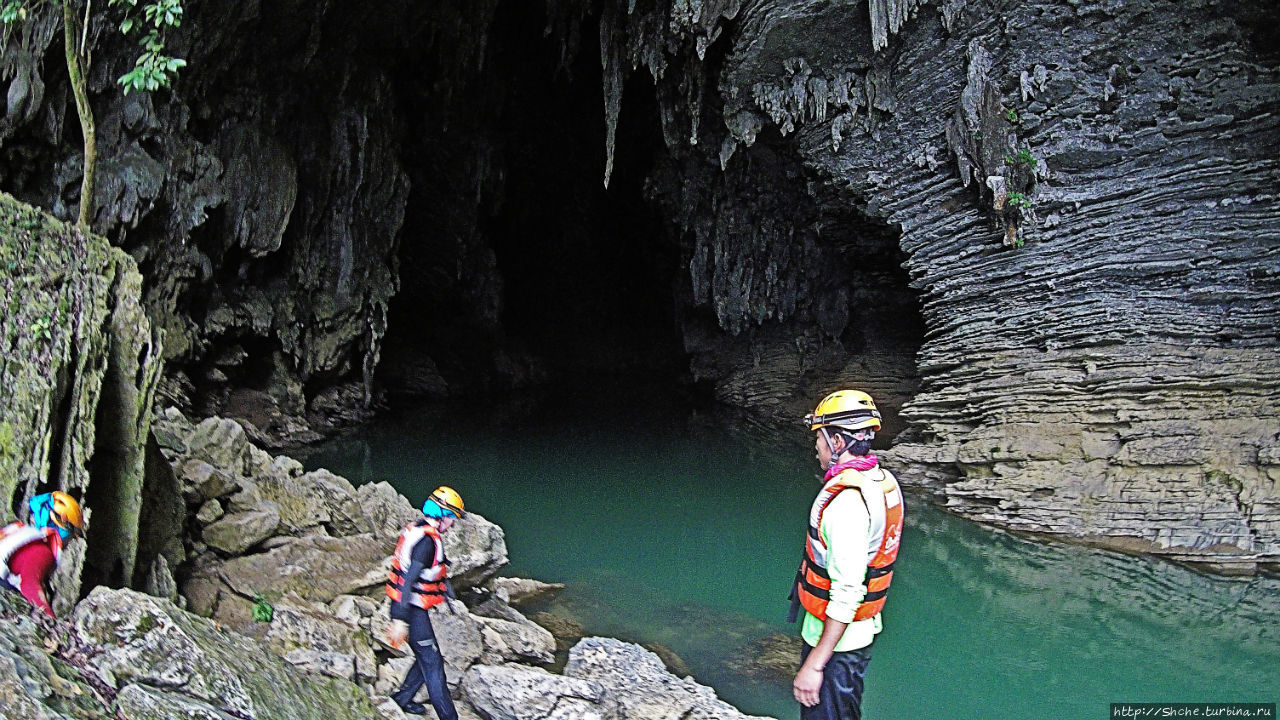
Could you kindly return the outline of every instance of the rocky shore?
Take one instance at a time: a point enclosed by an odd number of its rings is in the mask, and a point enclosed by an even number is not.
[[[306,473],[298,462],[259,450],[236,422],[213,417],[194,424],[173,409],[156,417],[152,429],[171,473],[173,497],[147,500],[181,512],[160,524],[185,529],[180,538],[185,559],[170,570],[167,560],[158,560],[148,592],[97,587],[58,622],[39,617],[14,593],[0,595],[0,716],[32,718],[214,719],[403,718],[389,697],[413,661],[404,651],[387,645],[384,636],[388,602],[382,591],[398,531],[418,514],[408,500],[384,483],[356,487],[324,469]],[[473,512],[444,538],[457,590],[467,602],[455,600],[431,610],[452,692],[464,718],[527,720],[698,718],[730,720],[747,717],[694,680],[670,673],[656,654],[637,645],[599,636],[576,639],[561,673],[551,672],[558,638],[513,606],[528,594],[556,590],[540,582],[498,576],[508,557],[502,529]]]

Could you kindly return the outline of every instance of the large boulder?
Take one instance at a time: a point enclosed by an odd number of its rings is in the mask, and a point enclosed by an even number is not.
[[[253,460],[250,441],[242,426],[233,420],[215,417],[210,417],[197,424],[185,439],[186,453],[189,457],[207,462],[211,466],[236,475],[245,476],[250,474],[249,470]]]
[[[464,683],[467,699],[482,714],[492,720],[619,720],[616,704],[601,684],[553,674],[541,669],[512,665],[502,666],[475,666],[467,673]]]
[[[376,676],[377,660],[374,653],[372,636],[356,623],[337,618],[324,606],[315,606],[290,595],[273,602],[273,614],[265,639],[269,648],[288,662],[301,669],[354,681],[371,682]]]
[[[329,517],[329,526],[332,534],[340,536],[373,532],[374,528],[357,499],[357,491],[348,480],[323,469],[319,469],[299,477],[297,483],[305,485],[322,497]]]
[[[356,490],[356,499],[369,523],[373,525],[373,532],[378,535],[396,537],[408,523],[420,519],[421,513],[402,495],[386,482],[379,482],[362,485]]]
[[[304,674],[272,655],[263,653],[260,645],[250,639],[220,630],[211,622],[176,608],[172,603],[127,590],[113,590],[99,587],[77,606],[73,619],[77,638],[102,649],[88,664],[109,685],[120,689],[126,698],[124,702],[134,717],[148,717],[141,708],[146,706],[193,707],[208,717],[221,719],[217,712],[241,719],[362,720],[376,716],[378,712],[365,693],[354,684],[341,680]],[[129,685],[146,686],[125,693]],[[169,696],[157,702],[155,694]]]
[[[477,513],[468,513],[465,519],[458,522],[451,531],[443,536],[446,555],[450,562],[449,571],[451,579],[457,589],[463,589],[483,584],[508,563],[508,557],[504,530]]]
[[[281,522],[281,518],[275,507],[263,507],[262,509],[245,511],[222,516],[204,527],[202,537],[204,543],[229,555],[238,555],[268,538],[274,535]]]
[[[285,538],[282,543],[263,553],[233,558],[212,568],[205,568],[202,574],[212,574],[240,595],[251,596],[258,593],[294,594],[303,600],[328,603],[340,595],[353,594],[378,588],[385,584],[389,571],[389,562],[394,540],[365,534],[340,538],[313,536],[301,538]]]
[[[698,684],[689,678],[681,679],[669,673],[657,655],[637,645],[610,638],[590,637],[582,640],[571,649],[565,671],[566,676],[588,681],[605,689],[618,702],[619,718],[626,720],[744,720],[748,717],[732,706],[718,699],[711,688]]]
[[[31,720],[61,720],[66,717],[108,717],[109,710],[96,695],[92,685],[86,681],[79,669],[63,662],[55,663],[46,651],[60,644],[49,632],[50,623],[46,620],[34,621],[30,604],[18,594],[0,591],[0,717]]]
[[[544,663],[553,663],[556,647],[556,639],[549,631],[531,621],[522,618],[517,621],[479,616],[475,618],[480,625],[486,651],[499,662],[506,661]]]

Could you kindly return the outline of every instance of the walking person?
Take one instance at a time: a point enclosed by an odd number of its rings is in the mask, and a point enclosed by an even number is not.
[[[13,522],[0,529],[0,582],[6,587],[19,592],[29,601],[48,615],[54,617],[46,585],[60,559],[63,543],[73,537],[82,534],[84,527],[82,511],[77,501],[65,492],[56,491],[35,496],[30,500],[31,524]]]
[[[793,682],[793,695],[801,705],[801,720],[860,720],[864,681],[873,641],[882,628],[881,613],[893,573],[903,526],[903,499],[894,475],[881,467],[869,448],[882,419],[870,395],[856,390],[840,390],[824,398],[805,422],[815,434],[816,456],[825,472],[824,485],[811,506],[805,548],[792,592],[791,622],[803,608],[801,666]]]
[[[407,638],[415,659],[399,690],[390,697],[408,714],[426,714],[425,706],[414,701],[415,694],[425,683],[433,709],[440,720],[456,720],[458,716],[447,686],[443,659],[428,612],[430,608],[444,602],[451,593],[447,580],[447,563],[441,536],[450,530],[456,520],[465,516],[463,501],[457,492],[448,486],[442,486],[433,491],[422,507],[424,517],[406,526],[398,542],[386,591],[392,602],[388,638],[393,646],[401,647]]]

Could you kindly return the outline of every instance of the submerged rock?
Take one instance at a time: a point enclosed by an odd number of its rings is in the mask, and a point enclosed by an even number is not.
[[[770,681],[789,683],[800,669],[800,657],[803,641],[798,636],[776,633],[763,637],[744,648],[739,656],[728,659],[725,664],[744,675]]]
[[[490,580],[490,585],[499,598],[515,606],[534,603],[549,599],[565,587],[563,583],[548,583],[529,578],[509,577],[497,577]]]

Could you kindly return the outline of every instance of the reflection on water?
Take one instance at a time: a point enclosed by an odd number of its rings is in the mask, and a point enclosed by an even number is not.
[[[811,451],[804,442],[747,442],[706,416],[691,421],[688,411],[633,394],[601,403],[546,405],[503,419],[463,414],[392,417],[308,459],[360,483],[386,479],[415,501],[442,481],[456,486],[474,510],[505,527],[512,563],[509,572],[569,584],[549,611],[581,621],[588,632],[665,645],[681,656],[696,678],[748,712],[796,718],[787,677],[743,673],[743,656],[770,634],[796,632],[784,623],[786,590],[800,552],[807,505],[818,488]],[[1036,543],[981,527],[909,497],[909,519],[881,638],[874,649],[865,704],[871,718],[1104,718],[1110,702],[1276,702],[1280,696],[1280,581],[1274,578],[1220,578],[1166,563],[1073,546]]]

